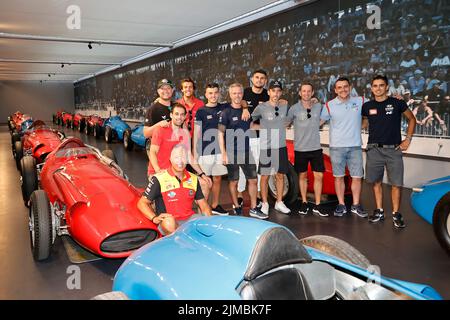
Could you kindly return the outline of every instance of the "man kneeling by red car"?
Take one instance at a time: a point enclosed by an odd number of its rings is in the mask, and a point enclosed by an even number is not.
[[[137,204],[139,210],[154,223],[158,225],[158,228],[163,235],[167,235],[172,233],[182,224],[203,214],[210,216],[211,210],[201,190],[197,175],[186,170],[188,152],[185,146],[181,145],[177,145],[173,149],[170,157],[171,167],[161,172],[154,175],[151,179],[145,191]],[[193,209],[193,203],[196,200],[202,214],[196,214]],[[157,212],[156,213],[152,206],[153,201]]]

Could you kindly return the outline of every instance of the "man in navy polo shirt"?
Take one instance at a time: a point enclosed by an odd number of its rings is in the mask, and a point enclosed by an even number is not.
[[[371,85],[371,89],[375,99],[367,102],[363,106],[362,112],[363,120],[363,127],[369,126],[369,135],[367,147],[366,179],[369,183],[373,183],[373,188],[376,205],[376,209],[369,217],[369,222],[374,223],[384,220],[384,213],[382,201],[382,183],[385,167],[388,175],[389,181],[392,187],[391,191],[393,220],[394,226],[398,228],[404,228],[405,224],[402,216],[399,211],[401,196],[401,188],[403,184],[403,174],[404,170],[402,154],[407,150],[411,142],[416,123],[415,118],[405,101],[390,97],[388,97],[388,80],[386,76],[378,75],[373,78]],[[408,125],[406,137],[402,141],[401,130],[401,124],[402,114],[408,119]]]

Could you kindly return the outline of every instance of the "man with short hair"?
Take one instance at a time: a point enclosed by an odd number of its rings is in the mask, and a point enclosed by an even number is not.
[[[240,83],[235,83],[229,86],[229,93],[231,102],[222,112],[219,121],[219,143],[223,160],[223,164],[227,166],[230,193],[233,203],[234,213],[237,215],[242,215],[242,204],[238,203],[237,187],[239,176],[239,170],[242,169],[249,184],[248,191],[251,202],[251,207],[249,215],[260,219],[267,219],[267,216],[263,214],[257,207],[257,177],[255,160],[250,150],[249,143],[249,138],[254,134],[254,130],[250,130],[251,124],[251,119],[246,120],[242,120],[242,116],[243,112],[242,108],[243,88]]]
[[[195,117],[193,143],[193,154],[198,163],[207,176],[212,176],[212,188],[205,190],[204,194],[207,201],[211,190],[212,196],[212,200],[211,205],[213,214],[222,215],[228,215],[228,213],[219,203],[220,193],[222,180],[222,176],[227,174],[227,169],[222,163],[222,157],[218,140],[218,128],[220,116],[226,105],[218,103],[220,95],[218,83],[211,83],[206,85],[205,96],[208,102],[203,106],[198,109]]]
[[[403,160],[403,152],[409,148],[412,138],[416,123],[415,117],[404,101],[392,97],[388,97],[388,80],[386,76],[378,75],[373,78],[371,84],[374,100],[364,103],[362,111],[363,121],[363,127],[369,126],[369,134],[367,147],[366,178],[367,182],[373,183],[373,190],[376,204],[376,208],[371,216],[369,216],[369,222],[374,223],[384,220],[384,215],[382,193],[382,184],[385,167],[392,187],[391,193],[392,203],[392,216],[394,226],[398,228],[404,228],[405,224],[401,213],[399,212],[404,171]],[[401,131],[401,126],[402,114],[407,118],[408,124],[406,137],[402,142]]]
[[[187,150],[191,150],[191,141],[189,132],[183,127],[186,117],[186,109],[182,104],[175,103],[172,108],[170,115],[171,120],[167,127],[158,127],[154,130],[150,147],[150,160],[148,170],[149,177],[157,173],[170,167],[169,157],[174,146],[179,144],[183,144]],[[209,188],[212,183],[210,178],[205,174],[194,160],[191,152],[188,152],[188,159],[192,167],[200,177],[200,183],[203,189]]]
[[[334,216],[340,217],[347,213],[347,209],[344,201],[345,185],[344,179],[346,166],[348,167],[352,180],[351,188],[353,199],[353,203],[351,207],[351,212],[363,218],[367,218],[367,214],[360,203],[360,199],[363,175],[363,168],[361,126],[362,122],[361,113],[364,97],[350,97],[351,86],[348,78],[340,77],[335,81],[335,92],[338,96],[325,104],[325,108],[322,109],[321,118],[324,121],[329,121],[330,156],[335,184],[336,194],[339,202],[334,212]]]
[[[291,211],[283,202],[284,177],[288,172],[289,164],[286,145],[286,130],[288,109],[288,105],[280,103],[283,88],[281,81],[272,81],[269,85],[269,101],[258,105],[252,113],[252,117],[254,121],[260,120],[259,130],[260,132],[260,146],[259,171],[261,175],[261,189],[262,205],[260,210],[264,215],[268,216],[269,212],[268,195],[268,180],[271,175],[275,173],[277,195],[276,196],[275,210],[288,215]]]
[[[301,84],[299,88],[299,94],[300,100],[289,109],[288,116],[288,121],[293,122],[294,134],[295,168],[299,176],[299,187],[302,200],[301,206],[299,210],[299,214],[306,215],[310,209],[307,202],[307,180],[308,166],[310,163],[314,178],[314,189],[315,201],[311,211],[320,216],[325,217],[329,216],[321,204],[321,199],[323,183],[323,173],[325,170],[323,154],[320,142],[320,130],[321,122],[320,117],[323,106],[319,103],[313,103],[311,100],[314,94],[313,84],[307,82]]]
[[[186,222],[201,216],[201,214],[195,214],[192,208],[195,200],[198,205],[201,213],[210,216],[211,210],[202,193],[197,176],[186,170],[186,166],[189,152],[185,145],[177,145],[172,148],[170,155],[170,167],[166,170],[161,171],[152,177],[145,191],[137,204],[138,209],[148,218],[154,223],[158,225],[158,229],[164,236],[172,233],[181,225]],[[153,201],[155,203],[156,213],[152,206]]]
[[[186,124],[191,136],[193,136],[194,122],[197,110],[204,105],[203,101],[195,97],[195,91],[196,87],[193,79],[188,77],[181,80],[180,83],[180,89],[183,95],[183,96],[175,102],[181,103],[185,107],[187,111]]]

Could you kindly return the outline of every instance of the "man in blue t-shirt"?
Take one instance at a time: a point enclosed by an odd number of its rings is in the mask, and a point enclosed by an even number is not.
[[[250,130],[252,119],[242,120],[242,115],[243,111],[242,107],[243,89],[242,84],[235,83],[229,86],[229,93],[231,102],[222,112],[219,121],[219,143],[223,161],[227,168],[228,173],[229,187],[233,203],[234,213],[238,215],[242,215],[242,207],[238,201],[237,187],[239,178],[239,169],[241,168],[245,175],[248,182],[248,191],[251,202],[251,207],[249,215],[260,219],[267,219],[267,216],[262,213],[257,207],[257,180],[256,163],[250,150],[249,142],[249,138],[255,135],[254,130]]]
[[[369,126],[369,135],[367,147],[366,174],[366,181],[373,184],[373,188],[376,205],[376,209],[369,217],[369,222],[374,223],[384,220],[384,213],[382,201],[382,184],[385,167],[392,187],[391,195],[393,208],[392,209],[394,226],[398,228],[404,228],[405,224],[402,216],[399,211],[404,170],[402,153],[409,148],[416,123],[415,117],[407,105],[405,101],[390,97],[388,97],[388,80],[386,76],[378,75],[373,78],[371,85],[371,89],[375,99],[367,102],[363,106],[362,112],[363,120],[363,127]],[[406,136],[402,141],[401,130],[401,126],[402,114],[408,119],[408,126]]]
[[[211,205],[213,214],[222,215],[228,215],[228,213],[219,203],[220,192],[223,175],[227,174],[227,169],[222,163],[222,157],[218,140],[218,130],[219,120],[222,112],[227,106],[218,102],[220,96],[218,83],[211,83],[206,86],[205,95],[207,102],[204,106],[198,109],[195,116],[193,143],[194,146],[193,151],[194,156],[203,171],[208,176],[212,176],[213,183],[211,189],[205,190],[204,195],[207,200],[211,190],[212,196],[212,201]]]
[[[367,214],[360,203],[360,199],[363,175],[363,168],[361,126],[362,122],[361,113],[362,105],[364,102],[364,97],[353,97],[350,95],[351,87],[349,80],[345,77],[341,77],[335,81],[335,88],[336,98],[326,103],[322,110],[321,117],[322,121],[330,121],[329,128],[329,136],[330,156],[335,184],[336,194],[339,202],[334,212],[334,216],[340,217],[347,213],[347,209],[344,202],[345,184],[344,180],[346,165],[352,178],[352,184],[351,186],[353,201],[351,208],[351,212],[363,218],[367,218]]]

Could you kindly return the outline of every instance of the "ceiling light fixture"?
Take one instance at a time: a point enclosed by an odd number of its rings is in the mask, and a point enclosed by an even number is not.
[[[89,42],[88,47],[90,49],[92,49],[92,42]]]
[[[64,63],[62,63],[61,66],[61,68],[64,68]]]

